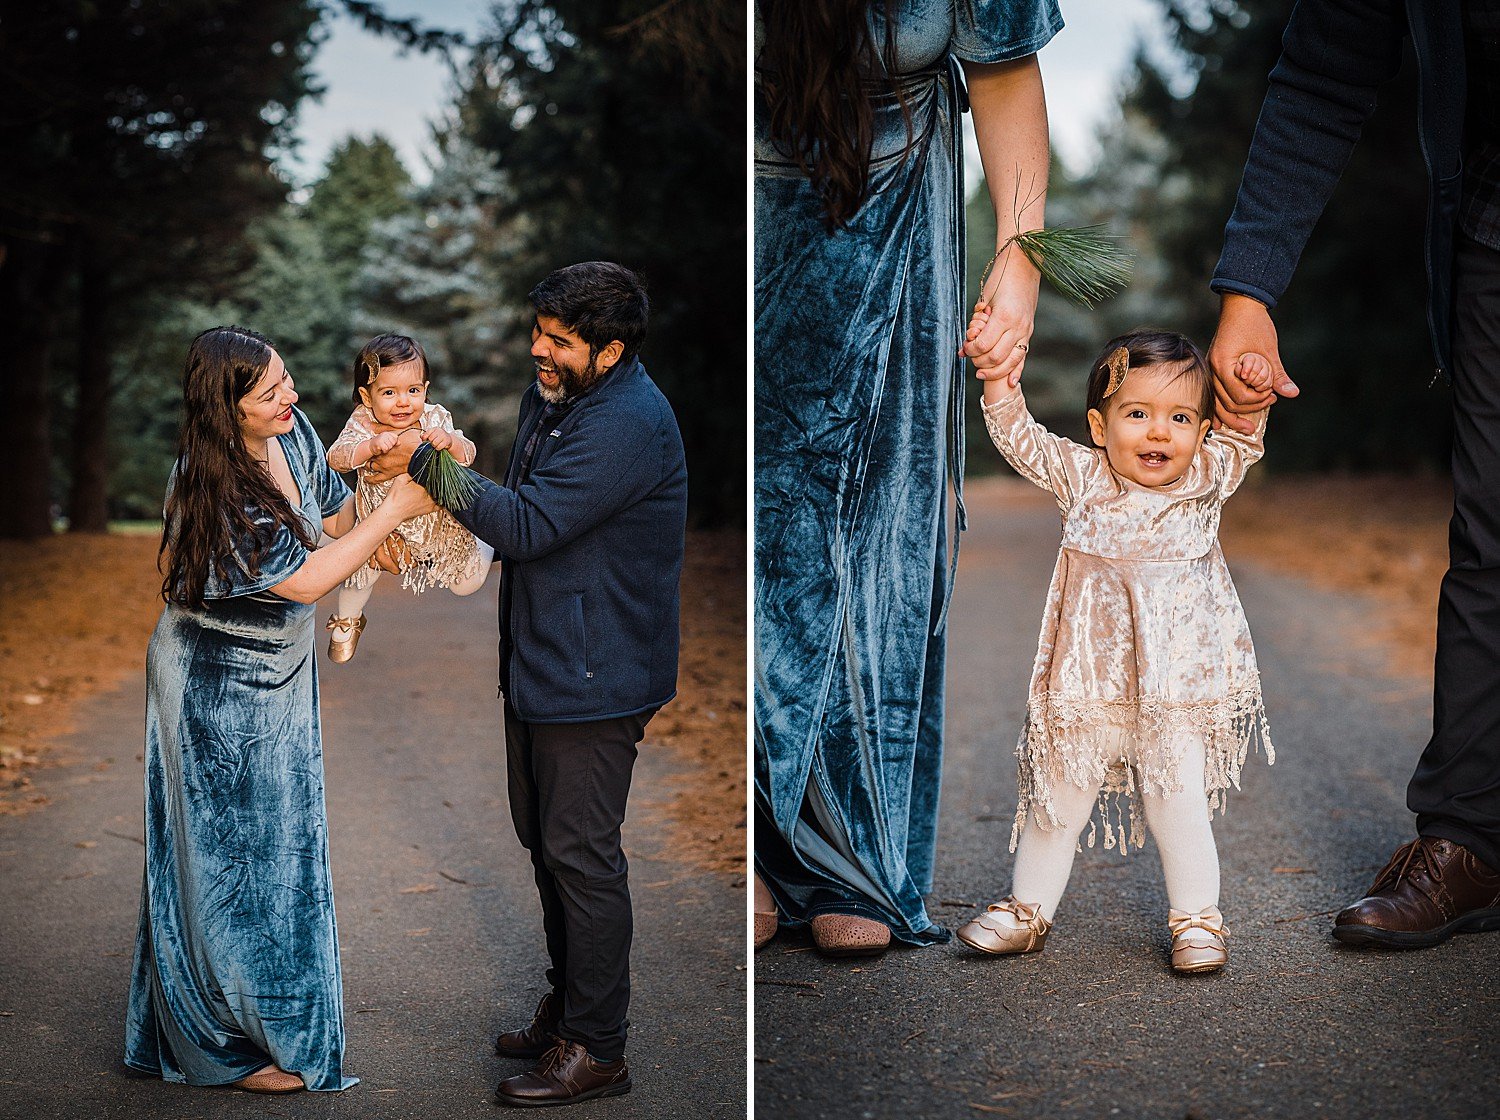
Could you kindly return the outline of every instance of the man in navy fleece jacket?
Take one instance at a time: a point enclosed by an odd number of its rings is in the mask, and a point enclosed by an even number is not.
[[[529,1026],[501,1034],[495,1047],[502,1056],[542,1059],[530,1071],[500,1082],[497,1101],[517,1105],[564,1104],[628,1091],[631,1082],[624,1058],[632,911],[620,833],[637,745],[654,713],[675,695],[679,637],[679,582],[683,558],[687,481],[682,441],[672,410],[637,357],[647,329],[648,301],[638,277],[617,263],[587,262],[553,272],[531,291],[536,382],[525,391],[504,487],[487,480],[471,507],[454,515],[503,560],[500,596],[500,687],[503,694],[511,812],[519,838],[530,852],[542,905],[551,985]],[[430,450],[424,443],[408,461],[409,442],[394,469],[417,469]]]

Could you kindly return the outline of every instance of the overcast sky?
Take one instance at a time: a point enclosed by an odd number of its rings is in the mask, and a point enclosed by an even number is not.
[[[317,80],[327,90],[320,101],[305,101],[300,112],[300,157],[286,166],[290,175],[302,184],[316,178],[331,149],[351,132],[366,138],[378,132],[390,139],[413,174],[425,179],[425,156],[431,152],[430,122],[440,116],[451,94],[448,72],[440,58],[411,52],[403,56],[391,41],[363,30],[355,21],[341,15],[330,21],[331,34],[314,61]],[[1123,73],[1138,42],[1161,43],[1160,5],[1154,0],[1060,0],[1067,26],[1040,55],[1047,92],[1053,144],[1063,161],[1074,171],[1085,168],[1096,150],[1096,131],[1108,118]],[[388,0],[386,11],[396,17],[416,17],[426,25],[473,33],[481,27],[490,4],[484,0]]]

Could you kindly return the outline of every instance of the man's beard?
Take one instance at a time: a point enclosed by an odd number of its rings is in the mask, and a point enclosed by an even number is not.
[[[591,354],[587,364],[581,371],[554,364],[548,370],[557,376],[558,384],[554,387],[549,387],[538,380],[537,385],[539,393],[544,401],[553,404],[564,403],[576,398],[596,384],[607,371],[598,370],[596,354]],[[535,366],[538,371],[546,368],[539,361]]]

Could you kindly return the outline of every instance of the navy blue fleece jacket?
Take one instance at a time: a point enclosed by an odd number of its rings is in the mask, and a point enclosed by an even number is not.
[[[503,565],[500,600],[500,689],[522,720],[538,723],[588,722],[660,708],[675,695],[679,644],[679,582],[683,560],[688,478],[681,436],[670,405],[636,358],[619,365],[541,433],[527,477],[517,478],[521,453],[543,417],[544,405],[534,383],[523,396],[508,476],[514,488],[481,478],[481,495],[457,519],[495,549]],[[431,449],[424,443],[412,457],[410,468],[415,472]]]

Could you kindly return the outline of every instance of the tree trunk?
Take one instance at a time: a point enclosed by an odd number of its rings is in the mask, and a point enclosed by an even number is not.
[[[67,253],[61,245],[8,237],[0,267],[0,322],[12,324],[3,369],[5,406],[0,424],[0,440],[6,448],[12,466],[7,481],[8,498],[6,515],[0,518],[0,538],[28,540],[49,536],[52,531],[51,454],[49,378],[58,302],[67,273]]]
[[[71,465],[71,484],[68,507],[70,532],[107,532],[109,471],[108,416],[111,388],[110,275],[91,239],[82,246],[79,282],[79,359],[74,423],[69,457]]]

